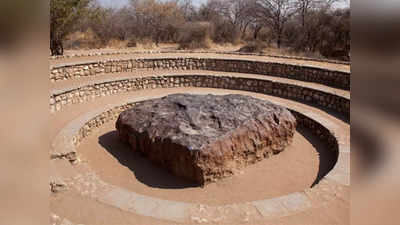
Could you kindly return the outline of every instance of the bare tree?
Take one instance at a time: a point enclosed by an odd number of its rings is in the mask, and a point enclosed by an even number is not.
[[[296,4],[296,7],[299,12],[301,19],[301,23],[303,28],[305,27],[306,17],[308,14],[309,10],[313,7],[314,7],[315,2],[320,0],[318,0],[297,0],[295,4]]]
[[[202,15],[207,15],[207,19],[215,25],[224,29],[228,27],[227,31],[241,33],[237,35],[242,37],[240,38],[244,38],[247,30],[254,18],[251,13],[250,9],[252,6],[253,0],[209,0],[205,6],[204,4],[201,10],[204,14]],[[234,33],[233,36],[236,36]]]
[[[193,0],[130,0],[132,5],[119,9],[105,8],[93,2],[95,0],[51,0],[51,45],[53,54],[62,54],[62,38],[69,33],[77,31],[85,32],[94,30],[93,43],[103,45],[108,43],[111,39],[137,41],[153,40],[156,44],[163,42],[179,42],[183,46],[196,47],[198,42],[205,46],[211,41],[218,43],[238,43],[240,39],[244,41],[249,30],[253,31],[253,37],[256,41],[261,36],[262,40],[275,41],[278,48],[284,45],[297,51],[319,53],[328,57],[332,57],[349,52],[350,46],[350,9],[340,10],[332,6],[336,3],[349,0],[209,0],[198,8],[193,5]],[[92,18],[88,14],[97,15]]]
[[[232,23],[237,27],[238,27],[241,32],[242,36],[243,39],[250,24],[250,23],[254,22],[255,18],[252,13],[253,12],[255,8],[254,7],[253,1],[245,0],[231,0],[227,1],[230,6],[228,12],[231,18]]]
[[[287,23],[290,19],[296,12],[294,5],[294,0],[256,0],[255,4],[256,4],[255,12],[258,18],[260,18],[265,24],[269,26],[274,33],[276,38],[277,47],[280,49],[284,30]]]
[[[179,1],[179,5],[180,7],[182,12],[185,19],[185,20],[190,22],[194,20],[196,18],[194,18],[196,13],[196,9],[193,3],[193,0],[181,0]]]
[[[296,0],[294,3],[297,10],[301,18],[302,26],[303,27],[305,27],[306,20],[309,15],[310,10],[313,10],[317,8],[331,8],[334,3],[335,5],[335,3],[344,1],[346,0]]]

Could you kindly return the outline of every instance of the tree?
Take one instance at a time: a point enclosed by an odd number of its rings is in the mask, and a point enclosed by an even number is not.
[[[97,16],[92,18],[89,22],[90,23],[90,27],[94,32],[101,42],[102,45],[106,45],[109,41],[113,39],[120,40],[127,40],[136,30],[136,18],[134,15],[134,11],[129,7],[124,7],[119,9],[107,8],[94,8],[90,10],[94,10]]]
[[[177,1],[167,1],[165,2],[153,0],[132,0],[132,6],[134,7],[139,25],[141,27],[143,36],[150,37],[154,40],[157,46],[162,40],[171,38],[173,32],[177,32],[179,26],[185,23],[184,16]]]
[[[331,8],[335,3],[340,2],[347,1],[345,0],[296,0],[295,3],[296,10],[297,10],[301,18],[302,26],[304,28],[306,24],[307,17],[309,16],[309,12],[312,10],[319,8],[319,9],[324,8]]]
[[[247,29],[250,24],[254,19],[252,12],[254,8],[253,2],[248,0],[216,0],[212,2],[214,3],[213,8],[215,8],[221,16],[222,16],[241,32],[242,39],[244,37]]]
[[[301,23],[303,28],[305,27],[306,18],[308,15],[309,10],[313,7],[314,7],[315,3],[320,0],[297,0],[295,4],[298,11],[300,15],[301,19]]]
[[[329,16],[330,17],[329,22],[329,26],[326,26],[326,31],[321,36],[323,37],[320,46],[320,52],[323,56],[331,58],[335,58],[343,60],[349,60],[350,48],[350,9],[339,9],[332,12]]]
[[[297,17],[294,17],[291,22],[290,27],[286,34],[292,47],[297,51],[315,52],[322,49],[323,43],[332,32],[332,27],[335,26],[335,18],[333,15],[333,4],[334,4],[343,0],[296,0],[295,5]]]
[[[255,12],[258,18],[260,18],[263,22],[265,24],[270,27],[270,29],[274,32],[278,48],[280,49],[284,30],[288,22],[295,13],[294,0],[256,0],[255,5],[256,5]]]
[[[193,5],[193,0],[181,0],[179,1],[179,5],[181,9],[181,10],[186,21],[192,22],[195,18],[196,14],[196,10],[194,4]]]
[[[52,55],[63,55],[63,41],[66,36],[71,32],[74,26],[81,17],[85,12],[85,11],[92,1],[93,0],[50,0],[50,49]]]

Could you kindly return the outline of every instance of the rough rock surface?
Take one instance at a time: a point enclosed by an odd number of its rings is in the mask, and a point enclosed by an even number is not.
[[[291,142],[295,131],[296,121],[293,115],[286,109],[270,102],[242,95],[227,95],[223,96],[205,95],[174,94],[163,98],[150,100],[139,103],[132,108],[121,113],[116,123],[116,127],[121,140],[129,144],[133,150],[141,152],[152,161],[167,169],[174,174],[194,181],[201,185],[232,175],[240,169],[284,150]]]

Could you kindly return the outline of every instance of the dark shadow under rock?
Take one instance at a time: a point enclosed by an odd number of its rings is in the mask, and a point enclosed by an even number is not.
[[[174,94],[158,99],[144,101],[139,103],[132,108],[121,113],[117,121],[116,126],[120,139],[124,142],[129,144],[134,151],[139,152],[147,157],[153,162],[166,169],[177,176],[183,177],[202,185],[226,177],[230,176],[246,166],[283,151],[292,141],[296,126],[296,120],[287,109],[267,101],[240,95],[227,95],[223,96],[207,95]]]

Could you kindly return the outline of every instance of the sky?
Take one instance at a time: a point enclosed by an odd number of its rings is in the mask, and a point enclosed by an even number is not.
[[[130,1],[128,0],[97,0],[98,2],[104,6],[109,7],[114,7],[118,8],[125,5]]]
[[[128,0],[96,0],[98,1],[104,6],[108,7],[119,8],[125,5],[130,1]],[[204,3],[208,1],[206,0],[193,0],[194,4],[197,5],[201,5],[199,4]],[[347,3],[342,3],[338,4],[338,7],[343,7],[347,5]],[[350,0],[347,1],[350,2]]]
[[[125,5],[130,1],[128,0],[98,0],[103,6],[107,6],[114,7],[118,8]],[[202,3],[204,3],[208,1],[206,0],[193,0],[194,4],[199,5]]]

